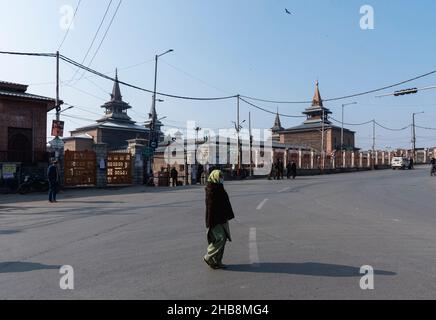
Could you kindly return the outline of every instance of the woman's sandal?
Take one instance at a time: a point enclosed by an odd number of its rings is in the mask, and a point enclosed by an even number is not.
[[[216,270],[216,269],[220,269],[220,267],[221,266],[212,264],[205,259],[207,258],[203,258],[203,259],[208,266],[213,269]]]

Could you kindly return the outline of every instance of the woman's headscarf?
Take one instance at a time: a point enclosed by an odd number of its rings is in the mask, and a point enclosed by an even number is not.
[[[222,173],[220,170],[215,170],[209,175],[208,182],[214,184],[219,184],[221,183],[221,179]]]

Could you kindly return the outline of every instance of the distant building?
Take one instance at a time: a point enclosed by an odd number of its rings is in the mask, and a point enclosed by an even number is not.
[[[301,125],[287,129],[281,129],[280,119],[278,113],[277,115],[274,127],[272,128],[274,137],[280,136],[280,143],[289,144],[303,145],[314,149],[319,152],[322,151],[322,130],[324,127],[324,148],[326,152],[330,153],[336,150],[341,150],[341,128],[332,124],[329,120],[329,115],[333,113],[328,108],[324,107],[319,88],[318,82],[316,82],[315,94],[311,106],[302,113],[307,116],[307,120]],[[355,145],[355,132],[348,129],[344,128],[344,150],[356,150]]]
[[[48,161],[46,150],[47,138],[47,113],[55,108],[55,100],[51,98],[35,95],[27,93],[28,85],[0,81],[0,162],[13,162],[25,165],[35,164]]]
[[[128,116],[127,111],[132,108],[129,104],[123,101],[120,89],[117,72],[111,96],[111,100],[107,102],[101,107],[105,109],[104,117],[96,121],[96,123],[85,127],[79,128],[71,132],[71,137],[63,139],[66,143],[65,150],[76,150],[85,148],[91,145],[90,140],[96,143],[106,143],[109,150],[120,149],[127,148],[128,144],[127,140],[136,139],[149,139],[149,130],[144,126],[140,126]]]

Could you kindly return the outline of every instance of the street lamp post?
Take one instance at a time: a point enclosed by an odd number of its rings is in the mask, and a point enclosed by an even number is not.
[[[243,122],[239,122],[239,116],[238,117],[237,122],[232,122],[234,123],[237,136],[237,176],[240,176],[241,166],[242,161],[241,152],[240,131],[241,131],[243,127],[241,126],[247,121],[245,120],[241,121]],[[239,115],[239,111],[238,114]]]
[[[203,129],[199,127],[197,127],[193,129],[196,131],[195,148],[195,153],[194,155],[195,159],[195,163],[194,168],[195,166],[195,171],[196,183],[198,179],[197,174],[198,173],[197,166],[198,168],[197,164],[198,160],[197,161],[198,144],[198,133]]]
[[[353,103],[342,104],[342,113],[341,130],[341,154],[343,160],[344,146],[344,109],[346,106],[353,105],[357,104],[357,102],[351,102]],[[342,160],[342,167],[344,167],[344,164]]]
[[[413,159],[414,163],[416,161],[415,157],[416,149],[416,133],[415,120],[415,116],[418,114],[422,114],[425,112],[420,112],[416,113],[413,113],[412,118],[413,118],[412,131],[412,135],[413,153]]]
[[[158,63],[158,58],[175,50],[171,49],[163,53],[155,56],[155,70],[154,83],[154,87],[152,103],[152,110],[156,110],[156,106],[157,98],[156,100],[157,90],[157,83]],[[158,119],[155,119],[156,115],[152,115],[152,117],[150,125],[150,136],[149,147],[153,148],[154,150],[157,146],[157,143],[155,137],[155,130],[156,120]],[[150,173],[153,173],[153,155],[150,160]]]

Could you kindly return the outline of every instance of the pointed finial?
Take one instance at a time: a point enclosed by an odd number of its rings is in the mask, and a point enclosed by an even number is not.
[[[118,78],[118,74],[117,69],[116,67],[115,74],[115,80],[111,96],[112,101],[122,101],[122,97],[121,93]]]
[[[319,82],[317,78],[316,83],[316,85],[314,97],[313,96],[312,106],[316,106],[323,107],[323,103],[319,89]]]

